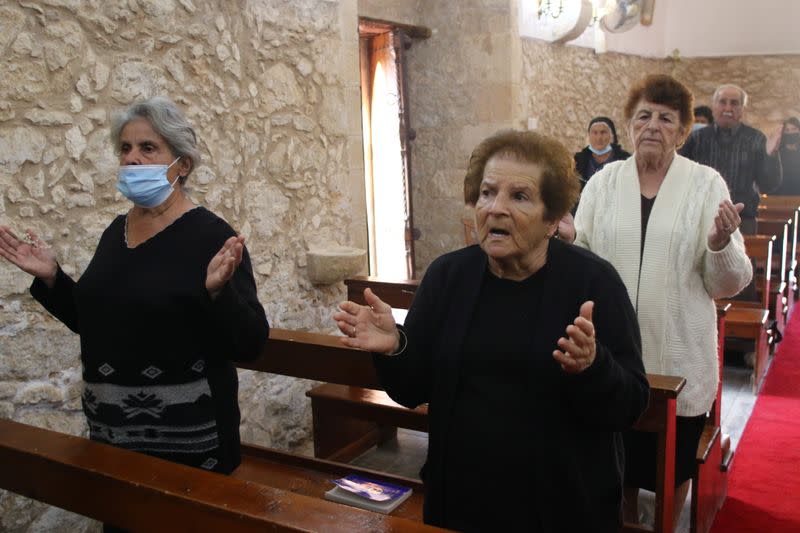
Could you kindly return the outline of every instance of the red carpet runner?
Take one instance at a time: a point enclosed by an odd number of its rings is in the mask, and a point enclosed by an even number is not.
[[[714,523],[711,533],[767,533],[800,532],[800,313],[798,308],[793,313],[746,428],[737,449],[729,479],[728,496]]]

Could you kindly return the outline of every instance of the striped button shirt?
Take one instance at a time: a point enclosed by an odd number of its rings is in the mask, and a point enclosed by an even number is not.
[[[751,218],[756,218],[760,192],[769,193],[779,185],[783,176],[779,155],[768,156],[766,152],[766,137],[761,131],[743,124],[731,129],[723,129],[715,125],[703,128],[692,133],[680,151],[681,155],[717,170],[727,183],[734,203],[742,202],[745,206],[741,216]]]

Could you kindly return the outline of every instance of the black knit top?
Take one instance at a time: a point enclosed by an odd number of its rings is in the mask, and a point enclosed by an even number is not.
[[[229,474],[240,463],[239,438],[238,377],[232,361],[257,358],[266,344],[269,328],[264,310],[258,300],[249,257],[246,250],[241,264],[213,302],[204,286],[208,263],[234,231],[225,221],[201,207],[190,210],[165,229],[133,249],[125,244],[125,216],[118,216],[104,232],[93,258],[77,283],[59,269],[53,290],[36,278],[30,292],[44,307],[80,336],[84,382],[83,406],[89,425],[91,439],[170,460]]]

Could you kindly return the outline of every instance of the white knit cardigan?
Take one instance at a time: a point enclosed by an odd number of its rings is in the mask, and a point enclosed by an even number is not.
[[[592,251],[612,263],[621,276],[637,314],[642,336],[644,365],[648,373],[684,376],[688,382],[678,397],[677,413],[682,416],[698,416],[708,411],[714,400],[719,378],[718,374],[716,312],[713,298],[734,296],[748,284],[752,276],[752,265],[745,253],[742,234],[737,230],[726,247],[717,253],[707,247],[707,238],[722,199],[730,199],[724,179],[714,170],[676,154],[659,190],[648,222],[642,263],[640,268],[641,224],[641,196],[635,157],[607,165],[590,179],[583,192],[575,219],[576,243]]]

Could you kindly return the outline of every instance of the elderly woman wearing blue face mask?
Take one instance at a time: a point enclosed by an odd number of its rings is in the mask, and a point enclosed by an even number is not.
[[[618,143],[615,125],[609,117],[599,116],[593,118],[589,123],[588,130],[588,145],[574,156],[577,170],[583,187],[591,177],[608,163],[629,158],[631,154],[622,149]]]
[[[21,236],[0,225],[0,255],[35,278],[30,293],[50,312],[80,336],[85,389],[82,400],[91,439],[184,464],[222,473],[230,473],[240,464],[238,382],[233,360],[253,359],[263,351],[270,327],[258,298],[245,241],[221,218],[190,201],[182,186],[200,158],[194,131],[180,110],[167,98],[156,97],[134,104],[115,117],[110,137],[120,160],[117,188],[133,204],[126,214],[117,216],[103,233],[90,264],[77,282],[61,270],[53,249],[30,230]]]

